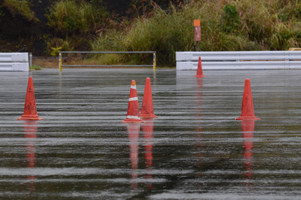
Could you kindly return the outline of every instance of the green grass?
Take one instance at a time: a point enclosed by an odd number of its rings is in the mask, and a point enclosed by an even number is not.
[[[113,20],[106,10],[100,6],[101,0],[94,1],[72,0],[58,0],[53,2],[47,15],[48,21],[47,25],[54,30],[53,34],[41,36],[46,42],[48,54],[57,55],[59,49],[63,51],[70,50],[117,51],[157,51],[157,66],[175,66],[175,51],[193,51],[195,43],[194,41],[193,20],[201,19],[202,39],[198,44],[198,49],[204,51],[238,51],[261,50],[287,50],[291,47],[299,48],[301,44],[301,0],[185,0],[183,4],[171,5],[167,10],[159,7],[153,2],[146,8],[142,6],[134,8],[144,12],[137,12],[136,18]],[[123,54],[121,55],[107,55],[91,57],[84,62],[91,63],[114,64],[151,64],[153,55],[140,54],[134,55]],[[8,8],[13,15],[22,15],[29,20],[34,20],[34,14],[30,9],[30,0],[4,0],[3,5]],[[145,0],[137,0],[134,2],[144,4]]]
[[[288,50],[289,47],[300,47],[301,43],[301,0],[264,0],[260,1],[248,0],[241,1],[229,0],[227,2],[216,0],[204,0],[202,1],[190,1],[177,8],[172,6],[167,10],[163,10],[159,7],[155,5],[152,17],[141,17],[134,20],[127,28],[122,31],[110,31],[103,34],[99,35],[97,39],[91,42],[92,50],[101,51],[105,50],[136,51],[157,51],[157,57],[158,65],[164,65],[175,66],[175,51],[193,51],[194,42],[193,19],[201,19],[202,36],[202,40],[199,44],[198,49],[205,51],[237,51],[260,50]],[[136,58],[138,62],[142,61],[147,62],[148,59],[141,56]],[[122,61],[128,61],[124,55]],[[231,23],[232,19],[236,23]]]
[[[73,0],[60,0],[54,2],[49,10],[49,12],[47,15],[48,20],[48,25],[58,31],[65,33],[72,33],[77,32],[82,33],[91,32],[95,32],[107,25],[108,14],[103,8],[96,6],[84,1],[77,2]]]
[[[89,47],[89,40],[94,37],[99,31],[110,27],[110,21],[108,12],[102,7],[98,5],[98,1],[85,1],[63,0],[54,1],[54,2],[50,8],[48,14],[45,16],[49,19],[47,25],[53,29],[56,34],[52,35],[44,35],[44,40],[47,46],[46,53],[54,56],[58,54],[58,49],[62,51],[69,51],[83,49],[87,50]],[[59,37],[58,35],[64,35]]]
[[[27,20],[32,21],[32,20],[39,21],[37,20],[39,19],[35,18],[34,13],[30,8],[31,4],[28,0],[4,0],[3,2],[3,6],[5,6],[10,12],[13,16],[17,15],[17,14],[21,15],[27,19]]]
[[[37,70],[41,70],[42,68],[40,66],[34,65],[32,66],[30,66],[29,69],[31,71]]]

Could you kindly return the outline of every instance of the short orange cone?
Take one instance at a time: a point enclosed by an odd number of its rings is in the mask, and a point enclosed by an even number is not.
[[[245,81],[245,84],[243,97],[242,106],[241,115],[238,119],[237,117],[236,120],[260,120],[260,118],[255,117],[253,105],[253,103],[251,89],[250,79],[247,78]]]
[[[151,82],[149,77],[146,78],[144,93],[140,117],[143,118],[158,118],[155,114],[154,116],[153,105],[152,95],[151,86]]]
[[[135,80],[132,80],[131,85],[130,93],[129,98],[128,109],[126,119],[123,121],[120,122],[125,123],[143,123],[144,121],[140,119],[139,114],[139,108],[138,99],[137,95],[136,84]]]
[[[203,75],[202,64],[201,57],[199,57],[198,64],[197,75],[193,77],[203,78],[201,77],[207,77]]]
[[[37,114],[36,104],[35,97],[33,82],[32,77],[29,77],[26,96],[25,102],[24,113],[21,117],[22,118],[16,118],[19,120],[43,120],[43,118],[39,118],[39,117]]]

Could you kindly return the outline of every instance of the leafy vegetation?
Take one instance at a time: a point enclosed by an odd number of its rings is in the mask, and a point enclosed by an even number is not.
[[[92,6],[92,4],[82,1],[79,3],[73,0],[59,0],[54,3],[50,9],[47,15],[48,20],[48,25],[58,31],[69,34],[76,32],[78,33],[95,32],[99,29],[105,27],[107,24],[108,14],[105,10],[100,7],[96,6]],[[95,3],[94,0],[90,2]]]
[[[32,66],[30,66],[29,69],[31,71],[37,70],[41,70],[42,68],[40,66],[34,65]]]
[[[200,43],[200,49],[205,51],[220,50],[250,50],[259,49],[255,44],[243,36],[229,35],[226,33],[219,31],[221,26],[220,22],[222,18],[222,9],[216,10],[216,5],[212,3],[206,3],[200,6],[194,6],[190,4],[185,4],[179,9],[173,6],[171,6],[169,10],[165,11],[156,5],[153,16],[149,18],[140,18],[135,21],[131,27],[124,33],[115,32],[101,35],[92,44],[92,50],[104,50],[107,46],[112,50],[141,51],[152,50],[157,51],[158,63],[164,65],[174,65],[176,51],[189,51],[193,50],[194,42],[193,19],[201,19],[202,33],[202,40]],[[149,61],[149,58],[143,58],[141,54],[140,60]]]
[[[201,19],[202,39],[198,44],[198,49],[205,51],[280,50],[286,50],[291,47],[301,47],[301,0],[246,0],[242,1],[232,0],[188,0],[184,3],[178,2],[170,5],[167,0],[163,0],[164,8],[158,6],[154,1],[148,2],[141,0],[132,0],[132,9],[135,14],[129,16],[133,18],[117,18],[111,17],[102,5],[102,0],[56,0],[50,8],[47,17],[48,21],[47,25],[56,33],[42,36],[47,46],[47,54],[57,55],[59,50],[82,50],[105,51],[157,51],[157,57],[158,65],[164,65],[175,66],[175,51],[193,51],[194,44],[193,19]],[[106,55],[89,57],[89,62],[104,64],[129,63],[149,63],[152,55],[142,54],[131,56],[124,54],[122,55]],[[28,20],[33,19],[34,16],[30,10],[30,3],[25,0],[4,0],[4,5],[13,13],[19,14],[26,13]]]
[[[35,18],[34,13],[31,9],[31,5],[29,1],[27,0],[4,0],[3,2],[3,6],[7,8],[11,13],[13,16],[17,14],[21,15],[27,19],[27,20],[31,21],[32,20],[36,20],[37,22],[37,18]],[[0,11],[0,17],[3,16],[3,11]]]
[[[301,26],[301,15],[300,10],[301,2],[298,0],[282,0],[242,1],[228,0],[225,4],[225,1],[216,1],[205,0],[201,1],[191,1],[182,5],[179,9],[171,5],[168,11],[164,10],[155,5],[153,15],[149,18],[137,18],[129,29],[123,32],[112,32],[105,34],[101,34],[92,44],[92,50],[103,50],[108,47],[111,50],[124,50],[131,51],[154,50],[158,52],[158,64],[175,65],[175,51],[189,51],[193,50],[194,40],[192,25],[193,19],[201,19],[202,35],[202,40],[199,44],[199,48],[203,51],[231,51],[254,50],[286,50],[290,47],[299,47],[301,43]]]
[[[224,12],[223,17],[222,28],[223,32],[227,33],[231,33],[238,34],[238,28],[240,24],[241,19],[239,18],[238,13],[236,6],[237,5],[232,5],[228,4],[223,8]]]

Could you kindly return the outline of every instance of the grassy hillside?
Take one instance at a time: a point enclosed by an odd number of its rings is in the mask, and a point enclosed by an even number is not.
[[[197,49],[204,51],[217,51],[266,50],[286,50],[290,47],[300,47],[301,41],[301,0],[246,0],[242,1],[230,0],[203,0],[175,1],[171,5],[166,1],[155,1],[139,0],[120,1],[122,6],[126,6],[121,13],[116,7],[114,11],[107,8],[117,6],[101,0],[78,1],[62,0],[48,2],[44,19],[40,20],[34,11],[32,2],[22,0],[17,2],[24,2],[22,9],[13,8],[12,2],[17,0],[4,0],[4,4],[0,8],[0,15],[5,16],[10,15],[13,20],[16,15],[29,25],[35,24],[39,28],[36,32],[25,28],[30,34],[26,34],[22,39],[34,36],[35,40],[28,46],[33,48],[37,41],[43,41],[43,55],[54,55],[60,50],[128,51],[146,51],[153,50],[158,52],[158,64],[174,66],[175,58],[175,51],[187,51],[193,50],[194,42],[193,19],[201,19],[202,39]],[[137,55],[132,59],[125,55],[121,56],[103,55],[105,56],[89,58],[88,62],[112,63],[121,62],[125,63],[132,62],[138,63],[149,62],[150,58],[145,55]],[[5,43],[4,41],[9,40],[7,36],[0,34],[0,45]],[[19,43],[22,38],[18,33]],[[45,2],[48,0],[39,0]]]
[[[230,0],[226,1],[213,1],[192,1],[183,5],[179,8],[171,6],[168,11],[155,7],[152,17],[144,17],[136,19],[130,27],[121,33],[115,31],[100,35],[92,44],[93,50],[104,50],[108,48],[111,50],[154,50],[158,51],[158,60],[159,64],[170,65],[174,65],[175,59],[175,51],[186,51],[193,50],[194,41],[193,30],[193,19],[201,19],[202,36],[202,40],[199,44],[199,49],[206,51],[220,51],[265,50],[288,50],[289,47],[299,47],[301,43],[301,1],[295,0],[267,0],[255,1],[251,0],[241,1]]]

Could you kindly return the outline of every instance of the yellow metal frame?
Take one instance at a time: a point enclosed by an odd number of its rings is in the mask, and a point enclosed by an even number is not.
[[[62,69],[62,53],[59,53],[59,70],[61,73]]]
[[[59,52],[59,71],[62,72],[62,54],[63,53]],[[154,51],[153,56],[153,70],[155,73],[156,69],[156,54]]]
[[[153,71],[156,71],[156,53],[153,53]]]

